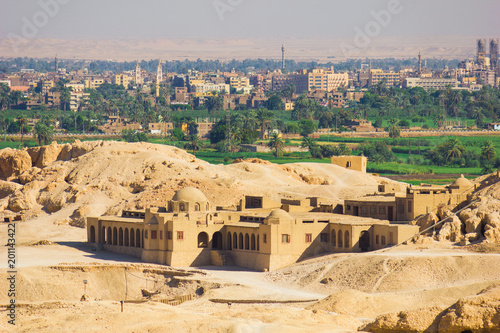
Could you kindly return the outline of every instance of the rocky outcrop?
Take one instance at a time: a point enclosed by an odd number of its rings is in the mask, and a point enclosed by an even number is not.
[[[394,314],[383,315],[379,317],[373,322],[359,329],[361,330],[375,333],[406,332],[437,332],[438,323],[436,322],[436,318],[442,313],[443,309],[436,307],[426,308],[411,311],[404,311]]]
[[[96,147],[103,143],[99,141],[82,142],[78,140],[71,144],[60,145],[53,141],[50,145],[39,147],[29,148],[27,151],[31,158],[33,166],[40,168],[44,168],[56,161],[68,161],[83,155],[91,151]]]
[[[439,332],[459,333],[464,331],[483,332],[500,332],[500,287],[496,287],[482,292],[476,296],[468,297],[460,300],[448,309],[439,321]]]
[[[436,214],[432,212],[431,213],[423,215],[419,217],[414,221],[411,223],[414,225],[418,225],[420,228],[420,232],[436,224],[439,220]]]
[[[450,217],[447,219],[451,221],[449,222],[445,222],[439,232],[438,236],[437,236],[439,241],[448,241],[457,242],[461,239],[462,235],[462,223],[459,218],[455,215],[456,216]]]
[[[0,179],[9,180],[18,176],[25,171],[32,167],[32,162],[30,156],[26,150],[18,150],[7,148],[0,151]]]
[[[0,181],[0,199],[6,198],[22,188],[22,185],[16,183],[4,181]]]

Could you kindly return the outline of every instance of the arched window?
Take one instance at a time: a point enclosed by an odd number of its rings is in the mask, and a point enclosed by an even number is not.
[[[331,235],[331,245],[332,247],[336,247],[336,231],[334,230],[332,230]]]
[[[338,233],[337,242],[338,240],[338,247],[341,248],[343,247],[343,241],[342,243],[343,236],[342,231],[339,230]]]
[[[238,238],[237,240],[238,236],[236,232],[233,235],[233,249],[238,249]]]
[[[231,245],[232,241],[231,234],[232,233],[228,232],[227,237],[227,248],[228,250],[232,250],[232,243]]]
[[[117,245],[118,243],[118,232],[116,227],[114,227],[113,230],[113,245]]]
[[[194,206],[194,210],[196,211],[200,211],[200,207],[199,203],[196,203]]]
[[[123,230],[120,226],[119,233],[119,246],[123,246],[123,239],[124,237]]]
[[[131,247],[135,247],[135,233],[134,229],[131,229],[130,232],[130,245]]]
[[[108,227],[107,232],[107,244],[111,245],[112,243],[112,231],[111,227]]]
[[[95,227],[92,225],[90,228],[90,243],[95,243]]]
[[[124,244],[125,246],[129,246],[129,232],[128,228],[125,228],[124,240]]]
[[[179,206],[179,211],[183,212],[184,210],[185,212],[185,207],[184,203],[180,203]]]
[[[345,231],[344,243],[344,247],[347,248],[349,248],[349,232],[347,231]]]
[[[106,233],[106,228],[104,227],[102,227],[101,234],[100,243],[104,244],[106,241],[106,237],[105,239]]]
[[[200,232],[198,235],[198,248],[204,248],[208,247],[208,234],[205,232]]]
[[[247,232],[245,235],[245,250],[249,250],[250,249],[250,245],[249,236]]]
[[[251,250],[254,251],[256,250],[256,241],[255,236],[253,233],[251,236]]]
[[[213,234],[212,241],[212,249],[221,250],[223,249],[223,245],[222,234],[221,232],[216,232]]]
[[[138,228],[136,231],[136,247],[140,248],[141,246],[141,242],[142,244],[141,239],[142,241],[141,236],[141,232]]]
[[[239,235],[239,249],[243,249],[243,244],[244,246],[243,241],[243,235],[241,232]]]

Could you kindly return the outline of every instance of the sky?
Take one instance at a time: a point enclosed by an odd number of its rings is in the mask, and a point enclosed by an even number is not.
[[[373,33],[379,36],[458,36],[499,37],[500,27],[500,1],[496,0],[142,0],[0,0],[0,39],[19,37],[33,39],[78,39],[101,40],[142,39],[201,39],[296,38],[354,38],[357,32]]]

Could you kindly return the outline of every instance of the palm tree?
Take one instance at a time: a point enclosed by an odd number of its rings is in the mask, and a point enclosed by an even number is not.
[[[195,154],[196,150],[200,150],[201,146],[201,142],[199,136],[196,134],[189,136],[189,141],[186,146],[186,148],[191,149],[193,154],[194,156]]]
[[[53,135],[53,129],[51,126],[47,126],[44,122],[39,122],[35,125],[34,129],[34,133],[33,131],[34,137],[38,140],[39,146],[41,146],[43,141],[46,146],[47,146],[52,139]]]
[[[276,157],[281,157],[282,155],[282,151],[284,144],[283,140],[280,138],[279,134],[275,132],[276,133],[273,133],[269,142],[268,145],[271,149],[274,149],[274,153]]]
[[[481,148],[481,158],[489,162],[493,160],[495,158],[496,154],[495,146],[491,140],[487,140]]]
[[[400,131],[397,125],[399,121],[398,120],[393,118],[389,121],[389,125],[387,129],[388,133],[389,133],[389,137],[393,139],[393,140],[400,136]]]
[[[440,147],[440,151],[447,161],[452,161],[450,160],[455,159],[460,158],[465,151],[465,148],[460,142],[457,138],[452,138],[448,140]]]
[[[257,110],[256,115],[256,120],[261,130],[261,139],[264,139],[264,135],[265,131],[270,123],[273,113],[267,109],[261,108]]]
[[[24,132],[24,128],[27,124],[27,119],[23,116],[21,116],[18,120],[19,123],[21,127],[21,147],[23,144]]]

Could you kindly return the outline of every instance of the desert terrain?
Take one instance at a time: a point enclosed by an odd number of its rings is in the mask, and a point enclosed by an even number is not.
[[[6,149],[0,152],[0,218],[23,214],[25,220],[16,222],[17,315],[15,328],[20,332],[163,332],[167,331],[186,332],[399,332],[461,332],[467,330],[481,332],[500,332],[500,185],[496,173],[475,179],[478,189],[470,198],[472,205],[456,216],[446,209],[414,221],[423,229],[444,217],[450,218],[431,235],[416,237],[412,242],[369,253],[331,254],[306,260],[277,271],[257,272],[231,267],[172,267],[143,263],[137,258],[94,249],[86,245],[85,217],[89,216],[116,215],[123,209],[163,206],[181,187],[193,186],[202,190],[214,205],[233,207],[244,194],[265,195],[275,198],[321,196],[337,202],[375,192],[378,184],[393,182],[387,179],[344,169],[333,165],[305,163],[278,165],[259,160],[249,160],[229,165],[211,165],[178,148],[145,143],[95,142],[75,142],[71,144],[26,149],[21,151]],[[0,262],[0,312],[7,314],[8,294],[7,259]],[[8,223],[0,223],[0,240],[6,244]],[[0,331],[13,331],[3,314]],[[1,246],[0,257],[7,258],[7,246]]]
[[[474,57],[476,38],[452,36],[442,37],[433,36],[421,37],[397,37],[379,36],[371,40],[369,44],[361,48],[355,48],[354,38],[356,34],[353,30],[351,38],[338,39],[316,38],[288,38],[284,40],[276,38],[231,39],[164,39],[126,40],[122,39],[110,40],[93,40],[27,39],[6,39],[0,40],[0,53],[4,58],[20,57],[53,58],[56,49],[59,59],[73,59],[96,60],[108,59],[118,61],[133,61],[143,59],[191,60],[202,59],[218,59],[222,61],[263,58],[268,59],[281,60],[281,44],[286,41],[287,49],[287,59],[298,61],[337,62],[348,59],[389,58],[414,58],[421,52],[424,58],[464,59]]]

